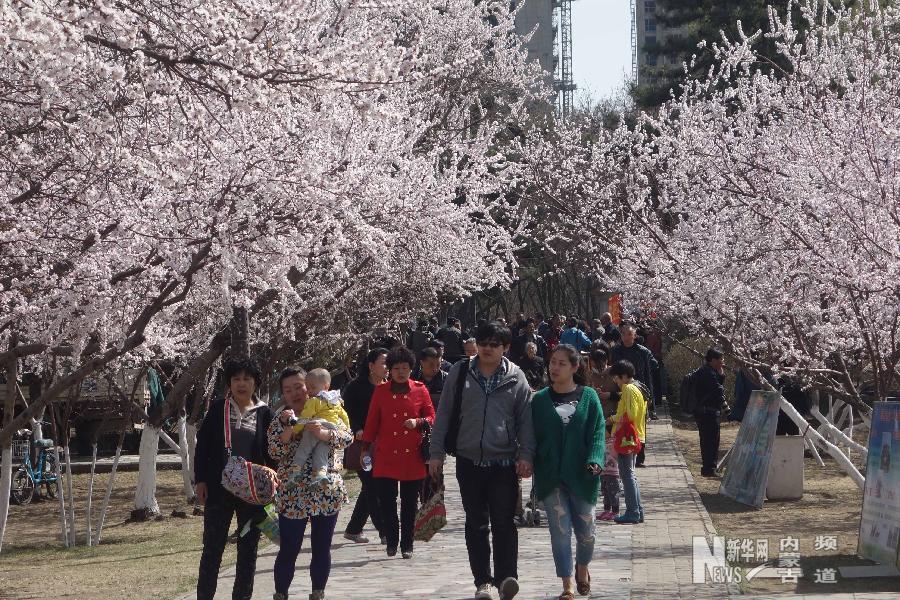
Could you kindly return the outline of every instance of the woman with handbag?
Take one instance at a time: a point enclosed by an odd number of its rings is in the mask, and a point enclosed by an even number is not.
[[[304,429],[331,446],[325,482],[312,481],[312,456],[302,465],[294,464],[294,458],[302,434],[294,434],[291,419],[300,413],[308,398],[305,383],[305,372],[299,369],[286,369],[279,378],[284,406],[272,421],[267,431],[269,452],[278,462],[278,475],[281,483],[275,499],[279,519],[280,547],[274,566],[275,593],[274,600],[286,600],[307,526],[310,525],[312,554],[309,569],[312,587],[310,600],[321,600],[325,598],[325,589],[331,568],[331,544],[341,506],[349,500],[342,477],[344,449],[352,443],[353,435],[344,429],[326,429],[315,423],[308,424]]]
[[[369,539],[363,535],[363,529],[369,517],[378,533],[382,544],[386,544],[387,540],[383,533],[380,510],[378,506],[371,468],[365,471],[360,463],[361,451],[363,444],[361,439],[366,422],[372,397],[377,386],[384,382],[387,373],[386,362],[387,350],[383,348],[375,348],[369,351],[358,376],[345,387],[343,396],[345,405],[356,440],[346,451],[345,468],[356,470],[361,484],[361,490],[358,496],[350,519],[345,529],[344,538],[357,543],[368,543]]]
[[[640,491],[635,472],[635,460],[645,440],[646,403],[640,389],[634,384],[635,366],[627,360],[619,360],[608,370],[620,390],[620,398],[616,414],[609,418],[613,428],[613,437],[618,455],[618,466],[625,497],[626,509],[624,514],[615,518],[615,522],[621,524],[635,524],[644,522],[644,510],[641,502]]]
[[[362,438],[364,456],[368,456],[369,445],[375,443],[374,464],[374,481],[382,518],[383,533],[387,539],[387,554],[392,557],[397,554],[398,544],[405,560],[413,557],[413,539],[419,491],[427,472],[421,451],[423,427],[433,425],[434,409],[426,385],[409,379],[415,363],[415,355],[405,347],[398,347],[388,353],[386,361],[390,376],[388,382],[378,386],[374,392]],[[397,514],[398,487],[400,496],[400,520]]]
[[[197,587],[197,600],[211,600],[215,595],[222,555],[227,542],[229,529],[233,516],[237,515],[238,531],[249,521],[258,522],[266,517],[261,505],[249,502],[223,487],[223,474],[232,458],[241,459],[254,465],[275,465],[267,453],[266,431],[273,418],[270,408],[258,400],[255,395],[261,376],[259,368],[251,359],[227,361],[224,367],[224,376],[228,386],[225,398],[211,404],[197,435],[194,470],[197,501],[205,506],[204,515],[203,545]],[[260,531],[254,527],[246,534],[238,538],[236,570],[233,591],[233,598],[249,599],[252,595]]]
[[[563,344],[554,347],[549,356],[549,372],[551,386],[535,394],[532,401],[532,422],[541,426],[535,428],[537,447],[534,466],[535,497],[543,503],[547,513],[552,552],[557,575],[562,579],[563,591],[558,600],[573,600],[576,589],[580,595],[590,595],[590,574],[588,570],[594,552],[594,511],[599,489],[599,475],[604,459],[605,423],[599,397],[593,388],[576,383],[575,377],[581,362],[579,353],[574,346]],[[572,539],[573,530],[576,544],[575,560],[573,566]]]

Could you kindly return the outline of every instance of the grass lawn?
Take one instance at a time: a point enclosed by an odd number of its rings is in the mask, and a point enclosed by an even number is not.
[[[184,509],[180,471],[159,471],[157,497],[163,517],[157,521],[138,523],[128,522],[138,473],[118,473],[100,547],[84,547],[85,523],[84,507],[88,475],[74,475],[79,547],[66,550],[61,546],[58,500],[36,500],[27,506],[11,506],[0,562],[0,599],[75,598],[86,600],[130,600],[134,598],[170,600],[192,590],[195,585],[201,549],[202,517],[175,518],[169,516],[175,508]],[[98,511],[105,488],[107,475],[98,475],[94,484],[94,512]],[[223,569],[235,562],[235,545],[229,544],[223,558]],[[348,489],[354,498],[358,492],[359,482],[354,475],[346,477]]]
[[[770,560],[778,557],[780,540],[789,536],[799,539],[800,565],[805,575],[795,583],[782,583],[780,579],[755,579],[741,586],[746,593],[820,594],[838,592],[879,592],[900,590],[900,578],[841,579],[838,573],[836,583],[814,583],[815,569],[843,566],[875,564],[856,556],[862,499],[862,493],[855,483],[837,467],[835,461],[822,452],[825,467],[820,467],[814,458],[806,457],[804,467],[804,497],[796,501],[766,501],[760,511],[718,494],[720,478],[704,478],[700,476],[699,440],[696,425],[692,420],[680,419],[677,414],[673,420],[673,427],[678,445],[694,478],[699,492],[719,535],[729,538],[756,540],[762,538],[768,539],[768,556]],[[731,447],[739,428],[739,423],[722,423],[720,456]],[[816,549],[816,536],[834,536],[838,545],[834,550]],[[757,560],[735,563],[740,566],[757,565]],[[856,456],[853,463],[861,465]],[[860,439],[861,443],[867,444],[867,439]]]

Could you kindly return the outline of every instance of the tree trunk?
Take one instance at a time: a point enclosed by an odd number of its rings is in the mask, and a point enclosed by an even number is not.
[[[86,519],[86,544],[88,547],[92,546],[93,537],[92,536],[92,499],[94,479],[95,478],[98,446],[96,440],[92,445],[92,460],[87,492],[85,513]]]
[[[250,353],[249,350],[249,316],[247,308],[234,306],[231,324],[231,344],[229,354],[230,358],[248,358]]]
[[[0,461],[0,549],[1,551],[8,516],[12,475],[12,442],[10,439],[2,450],[2,461]],[[12,421],[17,391],[17,382],[18,360],[13,356],[5,366],[7,387],[4,407],[3,426],[7,425]],[[15,343],[14,339],[10,344],[11,350]]]
[[[135,494],[135,509],[132,513],[133,518],[144,520],[161,512],[155,497],[156,487],[156,467],[160,429],[147,422],[144,426],[141,437],[139,453],[139,471],[137,487]]]
[[[95,536],[94,545],[99,545],[111,495],[124,442],[125,431],[128,426],[127,420],[120,433],[117,444],[115,456],[112,465],[100,513],[98,519]]]
[[[73,480],[71,468],[71,459],[70,448],[68,444],[68,439],[64,448],[64,457],[66,468],[66,484],[68,499],[69,499],[68,508],[69,539],[72,547],[77,546],[77,536],[76,538],[77,529],[75,519],[75,514],[73,484]]]
[[[50,408],[51,421],[55,437],[53,447],[53,451],[55,462],[55,473],[57,484],[57,494],[59,502],[60,512],[60,520],[62,539],[65,548],[69,548],[74,542],[70,543],[67,520],[67,514],[65,501],[66,491],[62,475],[58,442],[60,438],[59,433],[59,429],[57,425],[56,412],[52,406]]]
[[[192,481],[192,468],[193,464],[189,447],[189,440],[187,428],[187,419],[186,415],[182,415],[179,419],[179,447],[182,465],[182,474],[186,503],[192,504],[194,500],[194,491]]]
[[[865,479],[845,454],[836,446],[822,436],[816,429],[809,427],[807,422],[793,406],[780,396],[780,409],[804,432],[804,436],[808,435],[825,447],[826,451],[837,461],[839,467],[859,486],[861,490],[865,490]]]

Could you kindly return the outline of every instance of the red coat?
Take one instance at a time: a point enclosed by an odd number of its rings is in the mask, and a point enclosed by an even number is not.
[[[365,442],[374,443],[373,468],[373,476],[404,481],[420,480],[426,477],[426,468],[421,456],[420,448],[422,436],[419,428],[410,430],[403,425],[406,420],[412,418],[423,419],[433,424],[435,414],[431,399],[426,387],[423,383],[409,380],[410,392],[403,394],[392,393],[390,381],[377,386],[373,394],[362,438]]]

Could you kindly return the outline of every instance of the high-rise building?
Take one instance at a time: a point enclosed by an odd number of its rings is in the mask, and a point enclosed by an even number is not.
[[[680,60],[676,61],[664,56],[659,56],[647,48],[659,43],[663,43],[667,39],[679,35],[680,30],[667,28],[658,21],[657,16],[658,7],[655,0],[633,0],[635,4],[633,12],[636,38],[635,57],[636,76],[638,85],[652,85],[657,83],[656,74],[660,69],[671,70]]]
[[[511,0],[511,5],[513,9],[520,7],[519,13],[516,17],[516,34],[521,35],[527,35],[537,28],[529,41],[525,45],[530,58],[538,61],[542,69],[552,77],[556,71],[555,44],[555,31],[553,21],[554,0]]]

